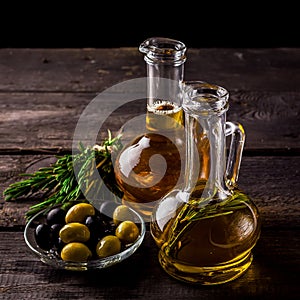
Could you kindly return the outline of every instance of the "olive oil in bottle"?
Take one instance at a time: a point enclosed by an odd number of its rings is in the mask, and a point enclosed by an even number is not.
[[[175,40],[164,38],[149,38],[140,45],[140,51],[146,54],[144,58],[147,64],[147,94],[146,131],[142,134],[137,135],[131,142],[126,145],[116,157],[115,166],[115,171],[116,179],[124,194],[122,201],[125,204],[132,207],[143,215],[145,221],[149,221],[153,208],[159,199],[179,184],[183,182],[182,170],[184,169],[184,158],[183,156],[185,144],[184,117],[182,106],[182,100],[181,85],[183,77],[183,67],[185,60],[185,52],[186,48],[184,44]]]
[[[186,164],[185,179],[183,187],[174,189],[162,198],[153,210],[150,225],[150,231],[159,249],[159,261],[163,269],[171,276],[182,281],[207,285],[212,285],[225,283],[237,278],[247,270],[253,259],[252,250],[260,236],[260,216],[257,208],[252,200],[236,187],[245,135],[243,128],[239,123],[227,122],[225,117],[227,108],[228,94],[224,88],[203,82],[186,82],[186,92],[183,103],[183,107],[185,114],[186,141],[187,145],[186,154],[187,159]],[[231,143],[228,157],[226,160],[225,139],[227,135],[231,135]]]
[[[172,276],[183,281],[208,285],[224,283],[232,280],[238,277],[250,266],[253,257],[251,251],[256,243],[260,233],[260,223],[258,210],[249,197],[240,191],[235,190],[231,198],[221,205],[211,205],[204,208],[195,207],[192,194],[188,203],[181,203],[177,202],[177,210],[173,212],[173,217],[151,224],[151,232],[160,248],[159,255],[159,260],[163,268]],[[157,210],[163,210],[159,206]]]

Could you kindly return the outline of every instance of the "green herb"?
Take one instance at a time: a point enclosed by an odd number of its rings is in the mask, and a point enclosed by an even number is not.
[[[69,154],[62,156],[57,156],[57,161],[49,167],[43,167],[34,173],[28,174],[20,174],[20,176],[28,178],[12,184],[5,190],[3,194],[6,201],[16,200],[21,197],[27,197],[39,192],[43,193],[43,201],[31,206],[25,215],[26,221],[40,211],[58,204],[67,204],[73,201],[84,199],[89,196],[105,197],[105,193],[108,189],[103,189],[104,185],[112,192],[116,199],[122,198],[122,192],[116,182],[111,157],[112,150],[120,148],[119,135],[113,139],[109,130],[108,138],[104,140],[102,144],[91,147],[83,147],[82,143],[79,146],[79,152],[73,155]],[[77,178],[74,171],[76,168]]]
[[[176,246],[177,242],[193,223],[193,222],[205,219],[218,217],[233,213],[236,210],[242,209],[246,206],[251,210],[252,210],[249,205],[249,199],[246,195],[242,193],[237,190],[235,190],[230,197],[224,201],[219,202],[215,202],[213,198],[207,199],[196,199],[191,197],[189,201],[182,206],[173,223],[170,229],[168,237],[168,246],[167,250],[169,254]]]

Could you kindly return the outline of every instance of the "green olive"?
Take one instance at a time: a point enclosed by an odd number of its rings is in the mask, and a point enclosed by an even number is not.
[[[132,243],[138,238],[139,234],[139,229],[137,225],[133,222],[129,220],[127,220],[122,222],[116,227],[115,234],[123,243],[127,244]]]
[[[73,205],[67,212],[65,218],[65,222],[67,223],[76,222],[83,223],[86,217],[91,215],[95,215],[95,209],[92,204],[86,203],[80,203]]]
[[[89,240],[90,236],[90,232],[87,226],[83,224],[76,222],[72,222],[74,223],[69,223],[64,225],[60,230],[59,232],[59,236],[64,243],[77,242],[85,242]]]
[[[66,261],[79,262],[85,262],[92,257],[92,254],[90,250],[85,244],[78,242],[72,242],[67,244],[62,248],[61,255],[62,260]]]
[[[119,253],[121,250],[121,241],[116,236],[112,235],[108,235],[104,237],[97,243],[96,250],[96,252],[99,258],[103,258]]]
[[[116,207],[113,213],[113,221],[115,225],[118,225],[123,221],[127,220],[134,221],[135,216],[133,212],[128,206],[124,205],[120,205]]]

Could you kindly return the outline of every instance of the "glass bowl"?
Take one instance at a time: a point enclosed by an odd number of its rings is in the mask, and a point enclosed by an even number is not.
[[[41,249],[37,244],[35,237],[35,229],[38,224],[45,221],[45,210],[40,212],[31,218],[26,224],[24,232],[24,238],[27,245],[32,252],[39,257],[42,262],[46,264],[56,268],[74,271],[84,271],[97,269],[101,269],[109,267],[121,262],[132,255],[139,247],[142,243],[145,236],[146,229],[145,222],[141,216],[135,211],[131,209],[134,214],[136,224],[140,227],[140,233],[138,237],[135,242],[127,246],[122,252],[103,258],[89,260],[86,262],[71,262],[62,260],[59,256],[55,251],[49,251]]]

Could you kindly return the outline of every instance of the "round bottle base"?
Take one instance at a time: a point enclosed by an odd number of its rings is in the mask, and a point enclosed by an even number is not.
[[[176,279],[184,282],[205,285],[214,285],[223,284],[233,280],[239,277],[248,269],[252,262],[253,256],[251,252],[247,252],[244,256],[235,260],[222,264],[211,267],[200,267],[183,264],[175,260],[168,258],[163,251],[159,251],[159,261],[162,267],[168,274]]]

